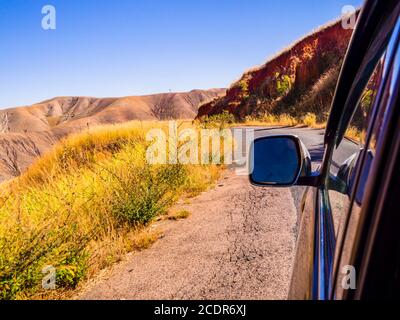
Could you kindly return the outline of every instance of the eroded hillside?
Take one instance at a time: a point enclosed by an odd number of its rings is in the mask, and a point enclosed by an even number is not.
[[[32,162],[51,148],[57,141],[71,133],[78,132],[97,125],[122,123],[134,120],[194,119],[197,114],[199,105],[209,101],[224,94],[226,89],[212,89],[210,90],[196,90],[186,93],[170,93],[142,96],[134,96],[119,98],[62,97],[52,99],[30,106],[0,110],[0,182],[19,176]]]
[[[264,64],[245,73],[240,80],[234,83],[223,97],[214,100],[201,106],[199,110],[198,118],[208,115],[215,115],[227,110],[241,120],[248,116],[258,116],[266,113],[273,114],[280,114],[285,113],[295,117],[300,116],[306,112],[313,112],[322,120],[328,110],[335,87],[341,64],[349,43],[353,31],[343,29],[340,20],[322,27],[299,41]]]
[[[207,102],[224,94],[225,89],[212,89],[210,90],[196,90],[186,93],[168,93],[144,96],[133,96],[118,98],[67,97],[59,97],[52,99],[30,106],[13,108],[0,110],[0,133],[17,132],[23,133],[30,132],[46,131],[56,127],[77,127],[89,125],[119,123],[134,120],[157,120],[180,119],[194,119],[197,114],[199,104]]]

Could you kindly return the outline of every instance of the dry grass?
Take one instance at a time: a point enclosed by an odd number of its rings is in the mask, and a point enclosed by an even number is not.
[[[315,114],[311,113],[307,113],[302,119],[302,123],[307,126],[312,128],[314,126],[317,124],[317,116]]]
[[[356,142],[360,141],[360,140],[362,137],[362,132],[355,127],[350,126],[346,131],[345,135],[347,138]]]
[[[167,131],[167,123],[134,122],[125,125],[105,126],[93,129],[89,132],[75,135],[63,141],[51,152],[40,159],[21,177],[1,186],[0,193],[0,299],[25,299],[33,297],[54,297],[74,289],[81,281],[90,277],[100,270],[122,259],[128,251],[146,249],[160,236],[145,228],[158,216],[162,214],[179,198],[194,196],[210,187],[218,178],[223,167],[214,165],[149,165],[146,161],[146,149],[149,144],[145,139],[146,132],[157,126]],[[46,266],[56,267],[57,290],[53,292],[41,291],[42,269]],[[179,127],[188,128],[190,123],[182,122]]]
[[[246,117],[245,121],[241,123],[234,124],[234,126],[242,125],[247,126],[272,126],[291,127],[304,125],[311,128],[320,129],[324,129],[326,126],[326,122],[318,123],[316,114],[311,113],[307,113],[304,117],[296,118],[286,114],[280,115],[275,115],[267,114],[261,117]]]
[[[177,212],[167,218],[170,220],[176,220],[187,219],[192,214],[188,211],[186,210],[182,210],[178,212]]]
[[[256,117],[248,116],[243,123],[244,125],[253,126],[295,126],[299,124],[299,121],[297,120],[293,117],[285,114],[279,115],[266,114],[260,117]]]
[[[135,234],[133,238],[132,244],[134,249],[139,251],[147,249],[151,247],[151,245],[155,243],[162,235],[160,231],[156,231],[151,229],[152,228],[146,228],[146,229],[136,233]]]

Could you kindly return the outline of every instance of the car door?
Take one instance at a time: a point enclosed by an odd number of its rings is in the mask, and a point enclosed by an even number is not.
[[[318,298],[344,299],[349,297],[349,290],[355,290],[357,286],[357,270],[355,260],[360,243],[364,219],[362,209],[367,205],[366,190],[368,186],[374,183],[374,176],[370,174],[376,158],[376,146],[385,126],[384,122],[385,114],[389,102],[387,86],[394,69],[393,61],[396,55],[399,39],[400,22],[398,18],[399,14],[399,4],[385,18],[379,26],[362,64],[361,70],[356,77],[344,111],[352,116],[344,117],[338,128],[337,137],[335,141],[335,147],[329,162],[329,172],[327,193],[320,192],[320,197],[325,198],[326,210],[330,212],[333,232],[331,243],[335,248],[335,254],[329,266],[328,285],[324,285],[325,294],[318,293]],[[329,256],[331,251],[323,251]]]
[[[319,180],[307,188],[299,231],[297,248],[289,299],[316,299],[345,298],[345,295],[333,294],[336,282],[342,283],[337,274],[342,270],[345,253],[342,243],[352,244],[357,235],[347,231],[349,221],[354,203],[362,208],[365,187],[370,183],[368,174],[374,159],[370,148],[371,130],[377,122],[376,115],[381,99],[381,93],[387,77],[390,63],[392,59],[398,31],[396,27],[400,9],[400,3],[396,1],[380,1],[368,0],[360,16],[358,26],[354,35],[341,73],[325,136],[325,153],[323,162],[319,172]]]
[[[360,282],[369,282],[365,278],[365,271],[368,267],[368,260],[363,257],[368,240],[373,242],[370,232],[380,223],[379,218],[373,223],[371,213],[376,214],[377,210],[373,208],[372,202],[385,195],[385,186],[394,174],[390,175],[385,181],[380,181],[380,175],[384,176],[384,171],[397,153],[394,148],[385,151],[392,143],[394,133],[388,134],[389,126],[397,126],[398,120],[398,107],[396,101],[398,95],[400,54],[399,46],[400,38],[400,20],[396,12],[392,13],[397,15],[397,20],[392,30],[390,39],[362,94],[359,108],[363,110],[368,109],[367,118],[356,118],[361,129],[361,134],[359,138],[360,151],[354,161],[353,172],[348,183],[352,200],[342,199],[341,204],[347,208],[348,213],[342,215],[342,220],[339,226],[338,242],[334,270],[334,283],[332,288],[331,297],[337,299],[345,299],[367,297],[361,292],[355,292],[359,287]],[[369,297],[389,296],[389,292],[373,292]],[[349,269],[353,270],[353,286],[348,288]],[[386,272],[389,273],[391,263],[388,258]],[[376,283],[383,283],[383,278]],[[364,272],[364,277],[358,275]],[[388,250],[381,250],[382,254]],[[376,278],[380,275],[372,275]]]

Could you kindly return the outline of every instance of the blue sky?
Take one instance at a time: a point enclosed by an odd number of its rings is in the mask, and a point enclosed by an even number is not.
[[[0,0],[0,108],[30,104],[56,96],[77,95],[103,97],[134,95],[173,91],[187,91],[195,88],[204,89],[215,87],[227,87],[248,68],[263,63],[270,56],[320,25],[339,17],[344,5],[361,5],[363,0],[168,0],[44,0]],[[57,29],[45,31],[41,26],[43,6],[49,4],[56,8]]]

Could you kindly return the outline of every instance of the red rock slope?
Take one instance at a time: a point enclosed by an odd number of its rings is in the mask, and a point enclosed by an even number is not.
[[[296,104],[303,100],[307,94],[312,94],[312,92],[321,88],[313,88],[317,85],[323,89],[324,85],[318,82],[330,80],[328,91],[334,91],[335,79],[339,72],[340,65],[345,53],[353,31],[342,29],[341,20],[322,27],[277,55],[266,63],[245,73],[240,80],[234,83],[224,96],[201,106],[199,110],[198,118],[207,115],[214,115],[226,110],[234,114],[237,118],[242,119],[248,115],[255,115],[265,113],[288,113],[295,116],[307,110],[296,109]]]

